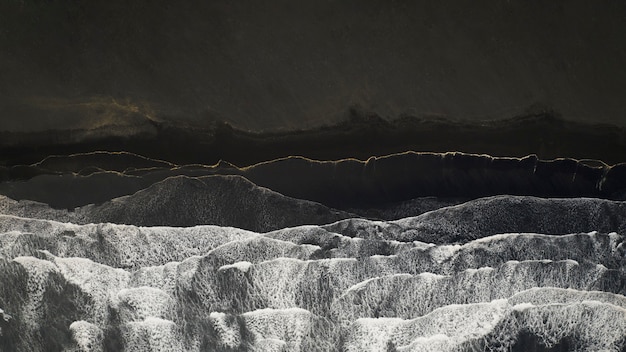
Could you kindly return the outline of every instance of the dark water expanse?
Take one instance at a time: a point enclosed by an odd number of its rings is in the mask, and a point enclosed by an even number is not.
[[[613,351],[626,352],[626,49],[626,2],[620,1],[307,1],[152,1],[0,0],[0,352],[211,351]]]
[[[213,164],[224,161],[243,167],[280,158],[299,156],[320,160],[335,160],[356,158],[364,161],[373,156],[381,156],[409,151],[442,153],[457,152],[519,158],[534,155],[541,159],[572,158],[594,166],[619,164],[626,161],[626,128],[607,124],[578,123],[566,120],[553,111],[541,111],[508,119],[495,120],[488,123],[455,121],[446,119],[408,116],[389,122],[372,113],[351,109],[346,120],[335,125],[301,131],[256,133],[239,130],[225,123],[214,123],[199,129],[183,125],[150,122],[142,124],[141,131],[130,136],[123,136],[126,130],[107,127],[96,130],[75,130],[31,132],[0,132],[0,166],[8,167],[36,163],[52,155],[64,155],[90,153],[94,151],[129,152],[178,164]],[[16,169],[12,177],[23,178],[29,175],[19,175],[26,170]],[[99,162],[91,159],[84,162]]]
[[[0,3],[0,113],[0,130],[29,131],[117,126],[119,134],[132,134],[145,118],[202,125],[208,121],[221,120],[246,131],[305,129],[339,122],[350,106],[358,106],[391,119],[406,113],[418,116],[438,116],[471,121],[514,117],[537,105],[550,107],[569,120],[626,125],[626,70],[622,67],[626,59],[626,4],[621,1],[536,2],[523,0],[475,2],[458,0],[431,2],[419,1],[217,1],[175,3],[168,1],[72,1],[5,0]]]

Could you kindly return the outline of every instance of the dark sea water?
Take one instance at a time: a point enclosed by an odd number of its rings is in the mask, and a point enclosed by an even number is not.
[[[626,351],[626,69],[626,2],[542,3],[516,0],[483,2],[335,1],[207,2],[135,1],[0,1],[0,351]]]
[[[344,119],[349,106],[359,106],[389,119],[405,114],[446,117],[468,121],[500,119],[521,115],[536,106],[550,107],[569,120],[625,125],[626,42],[624,24],[626,5],[621,1],[550,3],[537,3],[519,0],[476,3],[456,0],[434,3],[402,1],[301,1],[297,2],[211,1],[200,4],[173,4],[167,1],[73,1],[6,0],[0,4],[0,62],[2,66],[0,105],[2,130],[19,131],[98,127],[104,125],[126,126],[117,132],[128,134],[140,119],[198,124],[222,120],[238,128],[251,131],[307,129],[336,123]]]

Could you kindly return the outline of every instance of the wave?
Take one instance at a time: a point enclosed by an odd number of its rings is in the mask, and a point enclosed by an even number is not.
[[[331,209],[318,203],[290,198],[265,188],[259,187],[240,176],[230,175],[217,175],[195,178],[180,176],[167,178],[131,195],[117,198],[99,205],[89,205],[68,211],[53,209],[43,204],[35,205],[31,202],[17,202],[3,198],[4,213],[28,217],[52,219],[79,223],[100,222],[108,222],[146,226],[168,225],[173,226],[192,226],[206,224],[232,226],[259,231],[267,231],[290,226],[326,223],[355,216],[353,214]]]
[[[144,126],[150,133],[137,133],[127,136],[107,136],[100,131],[99,138],[83,138],[89,131],[60,130],[28,133],[0,132],[0,155],[4,156],[0,163],[7,166],[33,163],[50,155],[66,155],[96,151],[125,151],[179,164],[213,164],[222,159],[238,165],[251,165],[259,162],[296,155],[322,160],[335,160],[347,158],[366,159],[374,155],[385,155],[412,150],[427,152],[443,152],[454,151],[503,157],[509,156],[520,157],[535,154],[542,159],[568,158],[601,160],[609,164],[626,162],[626,132],[623,127],[604,124],[589,124],[566,120],[551,112],[523,115],[515,118],[491,121],[459,121],[436,118],[402,117],[389,121],[372,113],[351,110],[349,119],[338,124],[309,130],[259,133],[240,130],[224,122],[214,121],[202,126],[191,126],[147,120]]]
[[[626,163],[610,166],[585,160],[579,161],[571,159],[541,160],[534,156],[519,158],[503,158],[461,153],[428,153],[406,152],[382,157],[373,157],[365,161],[350,159],[334,161],[318,161],[300,157],[291,157],[265,162],[242,168],[223,162],[213,165],[195,165],[173,166],[159,160],[146,159],[132,154],[97,153],[86,155],[52,158],[29,167],[9,168],[26,176],[44,172],[27,180],[10,180],[0,183],[0,193],[17,200],[26,199],[47,203],[53,207],[70,209],[88,204],[99,204],[114,198],[131,194],[170,177],[179,176],[198,177],[212,175],[239,175],[262,187],[266,187],[287,196],[321,203],[327,206],[375,216],[411,216],[411,209],[433,210],[438,207],[458,203],[468,199],[502,194],[527,195],[542,197],[591,197],[611,199],[626,199]],[[109,166],[113,171],[85,172],[91,168],[99,168]],[[143,168],[129,168],[129,163],[139,159]],[[438,197],[437,203],[427,197]],[[49,167],[50,171],[44,171],[43,166]]]
[[[617,327],[625,322],[624,257],[617,248],[625,242],[621,235],[592,233],[561,236],[534,234],[499,235],[456,246],[407,242],[403,246],[389,239],[388,245],[396,250],[381,250],[380,241],[349,238],[326,232],[326,236],[342,240],[334,254],[345,257],[314,259],[321,248],[302,236],[288,236],[316,228],[307,226],[261,235],[232,228],[205,226],[190,228],[147,228],[109,224],[78,225],[4,216],[2,252],[0,277],[10,290],[0,290],[2,339],[2,348],[20,351],[90,344],[97,347],[196,350],[207,348],[287,348],[293,350],[326,350],[362,348],[379,351],[378,345],[418,349],[440,341],[438,335],[457,336],[453,347],[492,343],[505,335],[507,345],[530,339],[520,327],[526,326],[548,346],[559,342],[561,327],[576,337],[578,343],[622,347],[624,342],[616,338],[622,330],[599,334],[579,314],[593,315],[595,324]],[[585,248],[596,248],[598,254],[584,257]],[[477,254],[493,266],[486,267],[474,259]],[[490,315],[489,321],[476,316]],[[294,242],[272,238],[281,236]],[[543,325],[539,316],[551,323]],[[371,247],[369,252],[357,249]],[[126,266],[124,260],[136,265]]]
[[[527,232],[555,234],[597,231],[623,233],[626,229],[626,219],[623,215],[626,202],[589,198],[543,198],[524,196],[498,196],[475,199],[458,205],[441,208],[417,216],[391,221],[372,221],[316,203],[286,197],[273,191],[256,186],[240,176],[210,176],[197,178],[179,177],[171,178],[132,195],[114,199],[100,205],[90,205],[78,208],[72,211],[53,209],[44,204],[27,201],[16,201],[0,196],[0,211],[8,215],[80,223],[109,222],[143,226],[192,226],[206,224],[237,227],[259,231],[269,231],[287,227],[308,224],[325,224],[324,229],[350,237],[388,239],[442,243],[463,242],[500,233]]]

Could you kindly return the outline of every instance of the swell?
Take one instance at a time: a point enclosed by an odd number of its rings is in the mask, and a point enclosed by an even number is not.
[[[204,224],[231,226],[258,231],[268,231],[290,226],[327,223],[356,216],[349,213],[329,208],[319,203],[287,197],[263,187],[258,187],[243,177],[234,175],[214,175],[194,178],[180,176],[167,178],[131,195],[116,198],[98,205],[92,204],[75,208],[70,211],[63,209],[54,209],[45,204],[29,201],[16,202],[6,197],[0,197],[0,208],[6,214],[52,219],[77,223],[90,223],[107,222],[145,226],[192,226]]]

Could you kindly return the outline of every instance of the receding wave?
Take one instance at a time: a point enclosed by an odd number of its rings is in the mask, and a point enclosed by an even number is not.
[[[269,188],[286,196],[322,203],[327,206],[339,209],[401,207],[400,203],[423,197],[438,197],[442,206],[459,203],[472,198],[504,194],[546,197],[590,197],[610,199],[626,199],[626,163],[610,166],[597,162],[570,159],[540,160],[535,155],[522,158],[503,158],[461,153],[424,153],[410,152],[370,158],[365,161],[354,159],[344,159],[336,161],[318,161],[300,157],[288,157],[241,168],[223,161],[214,165],[171,165],[164,161],[149,159],[126,153],[101,153],[75,156],[50,158],[30,166],[11,167],[4,170],[4,182],[0,183],[0,193],[17,200],[32,200],[46,203],[56,208],[72,208],[88,204],[98,204],[117,197],[131,194],[173,176],[241,175],[259,186]],[[136,169],[128,166],[135,160],[140,160]],[[431,210],[437,207],[433,202],[426,210]],[[404,212],[403,216],[418,215]]]
[[[503,157],[522,157],[535,154],[542,159],[568,158],[601,160],[609,165],[626,161],[626,132],[623,127],[606,124],[593,124],[568,121],[551,112],[523,115],[514,118],[490,121],[469,121],[407,116],[388,120],[374,114],[351,109],[347,120],[334,125],[306,130],[293,131],[253,132],[240,130],[223,122],[213,121],[204,125],[192,125],[161,122],[142,118],[142,133],[126,128],[131,134],[124,136],[125,126],[118,127],[107,136],[106,126],[96,131],[71,129],[39,132],[0,132],[0,165],[31,164],[52,155],[66,155],[101,150],[130,152],[179,164],[213,164],[223,159],[241,166],[294,155],[321,160],[333,160],[352,158],[366,159],[374,155],[385,155],[412,150],[430,152],[445,152],[454,151]]]

